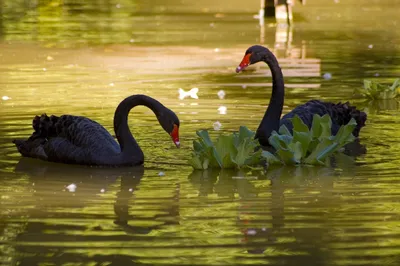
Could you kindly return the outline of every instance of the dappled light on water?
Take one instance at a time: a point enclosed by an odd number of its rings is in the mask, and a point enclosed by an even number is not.
[[[262,28],[254,18],[259,2],[201,0],[183,4],[179,1],[158,1],[154,3],[126,1],[99,4],[95,0],[81,5],[73,1],[54,1],[36,6],[25,1],[7,1],[0,9],[0,168],[1,188],[0,221],[0,264],[5,265],[297,265],[395,265],[400,259],[399,195],[400,133],[399,104],[397,100],[368,101],[353,96],[354,88],[361,86],[364,78],[391,84],[399,71],[399,31],[387,30],[393,23],[397,9],[390,5],[368,4],[359,11],[360,3],[326,3],[326,7],[312,2],[304,6],[294,6],[294,26],[283,28],[268,19]],[[271,75],[266,65],[257,64],[236,75],[235,70],[249,45],[261,43],[277,55],[283,71],[286,91],[283,114],[311,99],[350,102],[368,113],[367,125],[361,130],[360,141],[366,152],[354,157],[341,155],[332,159],[330,167],[270,167],[266,169],[218,170],[194,171],[188,162],[196,130],[208,129],[213,139],[221,134],[238,130],[241,124],[255,131],[269,102],[272,84]],[[134,108],[129,115],[129,125],[145,155],[145,166],[128,168],[99,168],[55,164],[21,157],[11,140],[26,137],[32,133],[32,119],[38,113],[84,115],[100,123],[114,136],[113,119],[115,108],[121,100],[132,94],[145,94],[157,99],[179,116],[181,149],[177,149],[159,125],[153,113],[145,107]],[[356,9],[366,16],[351,18]],[[370,17],[380,18],[374,23]]]

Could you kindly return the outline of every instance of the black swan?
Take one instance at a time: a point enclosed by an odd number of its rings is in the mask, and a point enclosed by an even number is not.
[[[102,126],[96,122],[86,117],[69,115],[56,116],[43,114],[34,118],[33,123],[34,133],[26,140],[14,140],[13,142],[22,156],[37,158],[47,161],[58,162],[70,164],[77,164],[99,166],[131,166],[143,164],[144,160],[143,152],[129,130],[128,123],[128,114],[132,108],[139,105],[143,105],[151,109],[155,114],[162,128],[171,136],[174,143],[179,148],[180,144],[179,139],[179,129],[180,123],[178,118],[175,113],[156,100],[146,95],[133,95],[124,99],[117,107],[114,116],[114,129],[119,145],[115,140],[111,134]]]
[[[328,113],[332,121],[332,134],[336,135],[341,125],[346,125],[352,117],[356,120],[357,124],[353,132],[354,137],[358,137],[360,130],[365,124],[367,117],[366,113],[358,110],[347,102],[345,103],[333,103],[316,100],[311,100],[306,103],[295,108],[281,118],[284,101],[284,81],[282,72],[277,60],[273,53],[263,46],[255,45],[248,48],[242,61],[236,69],[237,74],[250,65],[258,62],[263,61],[268,65],[271,71],[273,84],[272,88],[272,92],[269,105],[259,126],[256,132],[255,138],[258,139],[260,144],[267,147],[270,146],[268,140],[273,130],[278,131],[280,126],[285,125],[292,133],[293,127],[290,118],[294,117],[294,115],[298,115],[309,128],[311,128],[314,114],[322,116]]]

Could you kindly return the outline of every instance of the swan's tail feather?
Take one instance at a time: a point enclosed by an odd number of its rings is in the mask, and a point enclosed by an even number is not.
[[[353,135],[358,138],[361,128],[365,126],[365,123],[367,119],[367,115],[365,112],[358,110],[355,106],[351,106],[349,102],[344,102],[346,103],[339,103],[335,105],[334,106],[336,117],[339,121],[338,121],[340,125],[346,124],[352,119],[350,118],[354,118],[357,124],[353,132]]]
[[[45,115],[47,114],[42,114],[40,117],[36,115],[32,122],[32,126],[35,131],[30,138],[30,139],[43,138],[49,138],[57,136],[56,124],[59,119],[59,117],[53,115],[49,116]]]
[[[45,152],[44,153],[43,145],[46,141],[46,139],[36,138],[37,139],[27,140],[17,139],[13,140],[13,142],[16,146],[18,151],[22,156],[27,157],[37,158],[45,160],[47,160],[47,156]]]

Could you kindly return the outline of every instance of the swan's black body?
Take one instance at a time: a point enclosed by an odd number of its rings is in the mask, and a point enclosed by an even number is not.
[[[88,118],[79,116],[67,115],[63,115],[59,117],[53,115],[49,116],[43,114],[34,118],[33,123],[34,133],[26,140],[14,140],[18,150],[23,156],[37,158],[48,161],[72,164],[107,166],[130,166],[143,164],[144,160],[143,152],[130,132],[127,121],[130,110],[137,105],[143,105],[148,107],[154,112],[163,128],[171,135],[175,128],[179,128],[179,119],[174,113],[159,102],[152,98],[144,95],[133,95],[123,100],[118,106],[115,112],[114,119],[114,129],[119,145],[105,128],[96,122]],[[179,146],[179,139],[174,142]]]
[[[262,61],[268,64],[272,74],[273,84],[272,93],[269,105],[258,128],[255,136],[259,141],[262,146],[269,146],[268,140],[273,130],[278,131],[280,126],[284,125],[292,132],[293,127],[290,120],[294,115],[298,115],[309,128],[311,128],[314,114],[322,116],[328,113],[331,118],[332,122],[332,134],[335,136],[341,126],[347,124],[353,117],[356,121],[357,125],[353,132],[354,137],[358,137],[360,130],[365,124],[367,117],[366,113],[358,110],[347,102],[345,103],[333,103],[316,100],[312,100],[295,108],[290,112],[281,118],[284,101],[284,85],[283,74],[276,58],[273,53],[263,46],[256,45],[251,47],[247,50],[243,59],[236,71],[239,72],[249,65]]]

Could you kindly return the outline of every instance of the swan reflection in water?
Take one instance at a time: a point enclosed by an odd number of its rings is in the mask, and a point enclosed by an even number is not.
[[[274,252],[293,252],[308,253],[300,260],[304,259],[304,263],[311,258],[324,261],[328,258],[324,239],[331,237],[329,226],[318,228],[311,228],[308,219],[313,219],[316,224],[329,224],[329,218],[318,213],[321,208],[328,209],[340,205],[339,201],[334,199],[340,196],[333,191],[335,181],[341,175],[348,173],[354,173],[356,165],[345,156],[336,160],[336,166],[343,167],[339,170],[333,167],[309,167],[305,166],[299,167],[282,166],[269,169],[265,172],[261,170],[238,171],[223,169],[195,170],[189,175],[188,179],[197,190],[199,198],[206,200],[208,196],[215,194],[222,198],[226,198],[236,205],[232,211],[237,214],[237,227],[242,236],[236,244],[244,247],[248,253],[259,254],[265,253],[267,249]],[[310,210],[309,218],[301,217],[309,214],[298,212],[297,204],[304,204],[302,208]],[[277,259],[282,260],[282,256],[277,256]]]
[[[152,238],[149,234],[154,230],[173,224],[179,224],[179,205],[175,202],[179,200],[179,189],[175,189],[175,193],[167,203],[159,204],[160,208],[152,217],[148,217],[148,212],[144,216],[131,214],[135,199],[135,193],[145,173],[144,166],[117,168],[98,168],[82,166],[71,166],[62,164],[45,162],[29,158],[22,158],[15,167],[15,172],[19,174],[25,174],[29,177],[30,183],[34,184],[34,193],[33,202],[29,202],[35,209],[28,212],[29,218],[23,231],[17,235],[15,241],[19,243],[29,242],[39,244],[34,246],[21,244],[16,246],[17,252],[22,255],[19,259],[22,265],[49,262],[65,263],[77,261],[89,263],[94,261],[101,262],[108,261],[113,263],[108,265],[137,265],[135,256],[129,256],[121,254],[111,255],[102,254],[102,247],[92,256],[86,256],[87,252],[75,252],[63,243],[74,243],[77,247],[82,243],[88,242],[117,241],[121,242],[141,240],[142,235]],[[119,179],[120,185],[115,197],[109,200],[105,198],[99,199],[99,195],[104,191],[114,189]],[[76,184],[76,190],[73,194],[64,188],[70,184]],[[110,215],[108,202],[113,205],[114,215]],[[50,252],[55,254],[52,256],[46,256]],[[111,224],[106,220],[112,220]],[[40,243],[48,243],[41,246]],[[103,211],[97,209],[102,207]],[[72,230],[72,234],[68,233]]]

